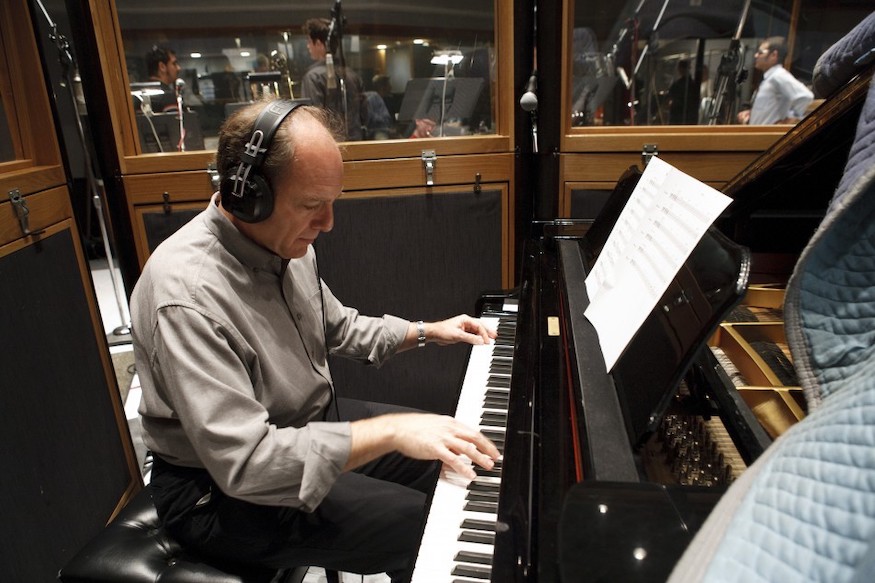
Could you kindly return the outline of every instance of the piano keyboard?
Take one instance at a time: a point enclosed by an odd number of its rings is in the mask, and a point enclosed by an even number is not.
[[[490,579],[494,534],[499,496],[501,461],[497,461],[492,471],[475,466],[477,477],[472,481],[444,468],[436,486],[411,583],[454,582],[482,582]],[[485,316],[481,318],[485,325],[497,329],[498,335],[494,343],[472,347],[455,415],[456,419],[472,427],[477,427],[496,444],[500,452],[504,453],[504,442],[516,322],[514,316]]]

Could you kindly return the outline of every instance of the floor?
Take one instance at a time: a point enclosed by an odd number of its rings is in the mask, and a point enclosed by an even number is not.
[[[104,329],[110,344],[111,354],[133,351],[128,330],[130,318],[121,280],[116,267],[116,285],[114,287],[106,259],[91,260],[90,266]],[[137,408],[140,402],[141,392],[138,375],[134,372],[124,403],[125,412],[140,467],[144,469],[144,482],[148,483],[150,477],[146,449],[142,442]],[[385,574],[369,575],[362,576],[357,574],[341,573],[341,580],[346,583],[360,582],[365,583],[388,583],[389,579]],[[327,583],[323,569],[312,567],[304,579],[304,583]],[[119,292],[117,300],[116,286]]]

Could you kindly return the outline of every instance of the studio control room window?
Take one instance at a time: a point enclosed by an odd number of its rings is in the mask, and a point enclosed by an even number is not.
[[[624,2],[572,0],[574,13],[571,49],[570,122],[572,129],[599,126],[716,125],[795,124],[820,103],[810,92],[814,66],[819,56],[872,10],[866,3],[839,3],[810,0],[628,0]],[[780,96],[763,80],[773,76],[775,63],[785,69]]]
[[[127,73],[142,152],[165,152],[215,149],[220,125],[230,113],[252,101],[273,96],[309,101],[330,108],[347,127],[347,141],[405,140],[420,137],[449,137],[496,133],[495,106],[495,12],[493,0],[453,0],[431,3],[349,2],[266,0],[254,4],[232,0],[115,0],[122,35]],[[321,19],[330,30],[331,59],[315,57],[303,27],[312,19]],[[321,62],[325,87],[316,90],[306,75]]]

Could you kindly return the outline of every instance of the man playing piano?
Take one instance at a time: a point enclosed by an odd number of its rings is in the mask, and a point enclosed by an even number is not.
[[[140,405],[145,443],[155,456],[150,486],[161,520],[181,544],[211,557],[281,567],[316,564],[333,570],[363,573],[388,572],[394,582],[409,579],[418,546],[426,498],[440,461],[463,475],[474,477],[470,461],[490,470],[500,453],[486,437],[452,418],[335,397],[327,360],[328,352],[378,366],[398,352],[432,343],[490,343],[496,334],[465,314],[441,322],[415,323],[392,316],[366,317],[342,304],[321,281],[312,244],[318,235],[333,227],[333,204],[342,190],[343,162],[325,110],[276,100],[244,108],[228,119],[219,137],[217,168],[223,180],[207,209],[159,246],[146,265],[131,298],[134,350],[144,396]]]

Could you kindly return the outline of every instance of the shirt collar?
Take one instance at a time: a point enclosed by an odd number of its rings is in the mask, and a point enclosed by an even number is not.
[[[205,212],[205,223],[207,227],[214,235],[222,246],[243,265],[254,270],[268,271],[279,276],[283,271],[287,262],[272,252],[262,247],[241,233],[219,208],[219,193],[215,193]]]
[[[770,78],[772,75],[776,73],[778,69],[782,69],[784,67],[779,63],[778,63],[769,68],[768,70],[764,72],[763,78],[766,79]]]

